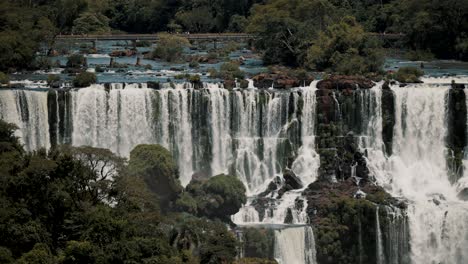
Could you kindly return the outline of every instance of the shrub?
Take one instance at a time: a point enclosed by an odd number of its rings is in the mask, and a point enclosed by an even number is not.
[[[2,72],[0,72],[0,84],[5,85],[9,84],[9,76],[6,74]]]
[[[97,78],[95,74],[94,73],[86,72],[81,72],[83,73],[79,73],[73,80],[73,85],[76,87],[87,87],[97,82]]]
[[[239,65],[237,62],[230,61],[230,62],[223,63],[220,68],[219,77],[225,79],[225,80],[242,79],[244,78],[244,72],[240,70]]]
[[[83,55],[79,54],[74,54],[69,56],[66,65],[66,67],[73,68],[77,68],[86,67],[87,65],[87,61],[85,57]]]
[[[153,58],[158,58],[170,62],[181,60],[182,55],[185,48],[190,46],[189,41],[183,37],[166,34],[160,34],[159,39],[157,45],[152,54]]]
[[[199,68],[200,65],[199,64],[197,61],[192,61],[189,63],[189,67],[192,68]]]
[[[189,75],[191,76],[187,79],[192,83],[199,83],[201,80],[200,75],[196,74],[194,75]]]
[[[59,75],[51,74],[52,75],[48,75],[47,80],[47,84],[50,86],[55,86],[59,83],[61,79]]]
[[[424,75],[423,71],[415,67],[402,67],[398,69],[398,71],[394,74],[393,78],[398,81],[404,83],[418,83],[420,82],[419,78]]]

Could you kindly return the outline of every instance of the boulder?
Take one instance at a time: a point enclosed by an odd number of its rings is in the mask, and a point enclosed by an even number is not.
[[[373,87],[374,83],[370,80],[366,78],[358,76],[333,75],[328,78],[317,83],[317,89],[323,89],[334,90],[332,89],[341,90],[348,90],[365,89],[369,89]]]
[[[160,89],[160,83],[158,82],[152,81],[148,81],[147,83],[147,87],[151,89]]]
[[[295,174],[292,170],[287,169],[283,172],[283,176],[285,185],[289,185],[292,189],[301,189],[303,186],[302,182]]]
[[[458,194],[457,197],[460,199],[464,201],[468,201],[468,188],[466,188],[462,189]]]

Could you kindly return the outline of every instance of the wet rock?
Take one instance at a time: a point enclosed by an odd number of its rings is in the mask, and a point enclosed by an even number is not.
[[[135,50],[130,50],[126,49],[128,50],[115,50],[110,53],[109,56],[114,57],[128,57],[133,56],[137,53],[136,52]]]
[[[381,101],[382,103],[382,137],[385,147],[386,152],[388,156],[392,155],[393,151],[393,144],[394,126],[396,122],[395,107],[395,96],[394,92],[390,88],[387,81],[383,86]]]
[[[281,187],[282,183],[282,182],[279,176],[277,176],[271,181],[267,187],[267,189],[263,192],[258,195],[261,197],[265,197],[271,194],[276,191]]]
[[[463,84],[459,84],[454,81],[456,80],[452,80],[451,84],[451,88],[456,89],[464,89],[465,87],[465,85]]]
[[[160,85],[160,83],[158,82],[153,81],[149,81],[148,83],[147,81],[147,87],[152,89],[156,89],[157,90],[161,88]]]
[[[252,78],[255,87],[265,89],[269,88],[284,89],[305,86],[310,84],[314,79],[313,77],[307,74],[300,74],[283,69],[276,69],[269,73],[262,73],[257,75]]]
[[[202,170],[195,172],[192,176],[192,181],[201,181],[209,179],[212,175],[211,176],[211,171],[208,169],[202,169]]]
[[[373,87],[374,83],[370,80],[363,77],[355,76],[333,75],[328,78],[329,79],[321,80],[317,85],[317,89],[340,90],[348,90],[365,89],[369,89]]]
[[[284,223],[287,224],[292,224],[293,222],[293,217],[292,210],[293,209],[289,208],[287,210],[286,218],[285,216]]]
[[[292,189],[301,189],[303,186],[302,182],[295,174],[292,170],[287,169],[283,172],[283,176],[285,185],[289,185]]]
[[[464,201],[468,201],[468,188],[466,188],[462,189],[458,194],[457,197],[460,199]]]

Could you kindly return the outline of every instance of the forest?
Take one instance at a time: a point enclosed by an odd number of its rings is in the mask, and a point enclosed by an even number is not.
[[[129,161],[118,157],[108,150],[89,147],[58,147],[49,151],[41,150],[30,153],[25,151],[14,134],[16,126],[0,120],[0,238],[0,263],[175,263],[232,263],[237,253],[238,242],[233,233],[228,231],[227,225],[232,225],[229,216],[237,212],[246,199],[244,185],[234,176],[220,175],[205,179],[194,180],[184,189],[178,180],[178,169],[170,152],[159,145],[139,145],[132,150]]]
[[[3,0],[0,9],[0,63],[2,72],[17,69],[40,68],[43,61],[34,59],[36,54],[44,45],[51,45],[58,34],[148,33],[167,32],[175,33],[226,32],[247,32],[257,35],[255,46],[263,55],[265,64],[279,64],[321,71],[327,70],[353,74],[375,72],[375,68],[381,66],[383,43],[367,33],[394,34],[402,35],[397,45],[412,52],[414,60],[435,58],[468,60],[468,2],[456,0],[368,0],[364,1],[352,0],[272,0],[266,1],[244,0],[240,1],[228,0],[198,0],[194,1],[178,0],[19,0]]]

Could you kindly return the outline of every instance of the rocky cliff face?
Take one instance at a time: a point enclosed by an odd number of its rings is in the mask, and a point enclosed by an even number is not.
[[[317,100],[317,150],[320,156],[320,166],[317,181],[308,186],[303,194],[307,199],[309,220],[315,230],[317,247],[317,261],[322,264],[351,263],[379,263],[379,259],[396,260],[399,264],[408,262],[409,243],[405,212],[405,203],[392,198],[385,190],[374,183],[374,177],[368,169],[366,150],[361,147],[361,143],[373,128],[371,120],[380,106],[382,113],[382,136],[387,154],[391,154],[391,149],[395,117],[394,94],[385,84],[379,97],[371,89],[375,84],[365,79],[356,77],[335,76],[318,83]],[[402,232],[397,235],[392,233],[395,227]]]

